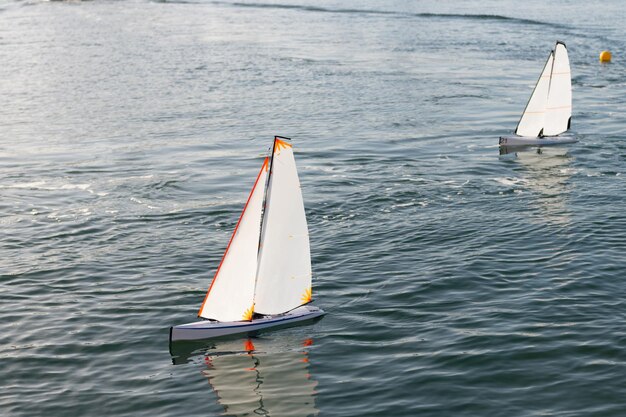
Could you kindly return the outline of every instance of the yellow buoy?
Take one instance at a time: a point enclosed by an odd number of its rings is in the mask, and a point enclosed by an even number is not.
[[[600,62],[610,62],[612,57],[612,55],[610,51],[602,51],[600,54],[599,58]]]

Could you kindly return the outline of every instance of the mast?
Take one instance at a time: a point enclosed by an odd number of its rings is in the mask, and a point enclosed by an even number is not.
[[[272,171],[274,156],[276,149],[276,142],[278,138],[290,140],[292,139],[275,135],[274,140],[272,146],[271,153],[269,161],[269,166],[267,178],[264,188],[263,200],[261,216],[261,220],[259,238],[259,250],[258,248],[257,259],[259,255],[261,250],[263,234],[265,213],[266,211],[266,206],[268,198],[268,192],[272,176]],[[255,282],[256,285],[256,279]]]

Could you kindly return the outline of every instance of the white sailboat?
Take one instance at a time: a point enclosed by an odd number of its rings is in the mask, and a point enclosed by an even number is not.
[[[515,136],[506,136],[500,137],[499,144],[503,146],[530,145],[549,145],[573,143],[578,141],[573,135],[563,134],[570,129],[572,104],[571,77],[567,48],[563,42],[557,41],[554,49],[550,54],[515,131]]]
[[[257,331],[271,327],[287,325],[321,317],[325,311],[308,304],[312,301],[312,274],[308,231],[303,202],[292,146],[288,138],[275,136],[270,158],[266,157],[212,282],[197,315],[206,320],[170,327],[170,341],[203,339]]]

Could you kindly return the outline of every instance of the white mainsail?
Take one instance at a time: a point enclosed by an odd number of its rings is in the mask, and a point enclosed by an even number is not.
[[[554,61],[551,76],[546,108],[545,123],[543,132],[544,136],[554,136],[562,133],[569,129],[572,106],[571,79],[570,67],[567,50],[563,43],[557,42],[554,52]]]
[[[255,279],[256,275],[263,199],[268,170],[268,158],[266,157],[246,204],[207,294],[198,314],[199,317],[221,321],[233,321],[250,320],[253,314],[254,292]]]
[[[312,277],[308,231],[303,202],[292,146],[287,142],[275,137],[273,153],[266,196],[266,205],[262,226],[256,284],[254,295],[254,311],[260,314],[276,314],[283,313],[310,302]]]
[[[568,130],[571,113],[571,78],[569,61],[565,44],[557,42],[554,50],[550,54],[539,79],[519,122],[515,134],[527,137],[555,136]]]

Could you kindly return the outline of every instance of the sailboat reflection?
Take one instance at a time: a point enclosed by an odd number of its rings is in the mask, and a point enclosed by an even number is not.
[[[542,222],[547,221],[552,223],[563,224],[569,223],[571,215],[567,206],[567,200],[572,185],[566,181],[572,176],[573,170],[569,166],[573,159],[566,147],[531,147],[518,146],[514,147],[500,147],[500,157],[512,160],[519,164],[522,176],[521,180],[524,184],[525,188],[535,193],[538,198],[534,200],[540,211],[539,216]]]
[[[202,361],[205,368],[202,372],[217,396],[218,401],[224,408],[224,415],[233,416],[286,416],[295,417],[315,416],[320,412],[315,406],[315,401],[317,381],[310,377],[308,351],[313,343],[312,339],[299,340],[293,344],[288,340],[279,341],[268,339],[255,338],[242,340],[221,341],[210,347],[200,356],[196,350],[196,356],[177,357],[174,362],[179,364],[181,359],[194,362]]]

